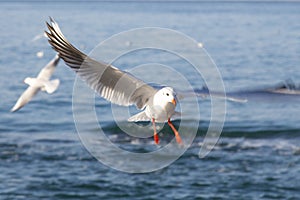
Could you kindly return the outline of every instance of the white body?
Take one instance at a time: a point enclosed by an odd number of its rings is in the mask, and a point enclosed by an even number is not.
[[[164,122],[171,118],[174,115],[179,113],[175,111],[176,105],[176,94],[173,89],[174,88],[168,87],[164,87],[156,92],[153,97],[149,101],[149,102],[146,106],[145,110],[129,118],[128,121],[135,121],[133,122],[142,121],[150,121],[153,119],[157,122]]]

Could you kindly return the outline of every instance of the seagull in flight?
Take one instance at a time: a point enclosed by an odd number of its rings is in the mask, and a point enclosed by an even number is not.
[[[52,47],[70,68],[74,70],[79,76],[84,81],[103,98],[115,104],[126,106],[134,105],[142,111],[127,120],[131,122],[146,121],[151,121],[153,125],[154,134],[154,141],[157,145],[159,142],[159,138],[157,132],[155,122],[162,123],[167,122],[174,134],[178,144],[182,144],[182,140],[178,132],[171,121],[172,116],[180,113],[175,111],[177,100],[176,93],[172,87],[164,87],[161,89],[157,89],[130,74],[130,73],[123,71],[109,64],[95,60],[79,50],[68,41],[61,31],[57,23],[50,17],[50,22],[46,22],[48,29],[45,33],[47,34],[49,43]]]
[[[51,80],[50,79],[55,70],[58,63],[59,63],[60,58],[57,54],[45,67],[41,70],[36,78],[27,77],[24,81],[25,84],[29,85],[28,87],[22,94],[19,98],[16,103],[11,110],[11,112],[14,112],[20,109],[25,105],[41,90],[41,91],[45,91],[49,94],[52,94],[58,87],[60,82],[59,79]]]

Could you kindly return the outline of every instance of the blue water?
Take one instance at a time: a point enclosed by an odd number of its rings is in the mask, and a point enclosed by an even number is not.
[[[1,40],[0,57],[1,76],[0,133],[0,199],[189,199],[298,199],[300,184],[300,100],[299,95],[284,95],[267,92],[269,88],[274,88],[288,80],[292,80],[299,90],[300,78],[300,3],[179,3],[139,3],[135,2],[123,3],[33,3],[18,3],[0,2],[0,13]],[[41,92],[27,105],[16,113],[8,112],[26,87],[23,83],[24,77],[36,75],[39,71],[55,54],[45,38],[36,39],[46,28],[45,22],[49,16],[54,17],[69,40],[85,52],[91,51],[95,45],[113,35],[133,28],[148,27],[160,27],[173,29],[181,32],[204,44],[205,48],[218,67],[223,78],[226,91],[231,94],[249,99],[247,103],[227,102],[227,112],[224,128],[220,139],[212,152],[205,158],[199,159],[198,154],[209,123],[210,101],[206,99],[199,99],[201,114],[200,125],[195,140],[187,151],[176,161],[167,167],[151,173],[141,174],[129,174],[112,169],[99,162],[89,154],[78,137],[73,119],[72,104],[72,94],[75,74],[61,61],[53,77],[62,80],[59,90],[50,96]],[[127,136],[118,128],[109,114],[111,107],[106,101],[96,97],[97,102],[96,107],[105,131],[111,141],[132,151],[144,152],[155,148],[152,138],[138,139]],[[157,52],[149,51],[120,60],[120,68],[124,69],[159,56]],[[172,135],[166,130],[161,139],[168,140]],[[163,62],[176,65],[176,62],[162,58]],[[44,55],[41,59],[35,55],[42,50]],[[97,131],[96,127],[91,127],[91,131]],[[196,124],[189,118],[189,124]],[[180,123],[175,121],[176,127]]]

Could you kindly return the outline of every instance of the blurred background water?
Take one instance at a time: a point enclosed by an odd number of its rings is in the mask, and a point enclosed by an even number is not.
[[[299,95],[274,94],[267,90],[283,86],[287,82],[289,87],[295,86],[299,90],[300,64],[300,4],[296,2],[244,2],[240,3],[218,2],[174,2],[170,3],[152,2],[148,3],[130,2],[125,3],[91,2],[87,3],[57,2],[14,2],[0,1],[1,28],[0,39],[1,43],[0,54],[1,80],[0,131],[0,199],[156,199],[160,198],[173,199],[298,199],[300,184],[300,154]],[[180,158],[168,167],[149,174],[128,174],[114,170],[100,163],[90,155],[81,143],[77,135],[72,113],[72,94],[75,74],[61,61],[53,77],[61,79],[61,84],[57,92],[50,96],[41,92],[27,105],[15,114],[9,112],[19,96],[27,86],[22,83],[27,76],[35,76],[39,71],[55,54],[43,36],[48,16],[54,17],[69,40],[79,48],[88,53],[100,42],[115,34],[132,28],[149,27],[160,27],[173,29],[181,32],[202,43],[207,51],[218,67],[223,78],[226,91],[231,94],[248,99],[247,103],[227,102],[227,112],[224,129],[218,143],[212,152],[202,160],[197,156],[209,123],[209,100],[199,99],[201,114],[200,126],[193,144]],[[134,151],[146,151],[154,145],[151,137],[145,140],[129,137],[119,129],[109,114],[111,108],[110,104],[100,98],[96,98],[97,102],[96,108],[106,133],[112,141]],[[171,66],[181,64],[171,59],[166,59],[158,52],[147,51],[135,54],[117,62],[119,68],[126,70],[143,62],[157,61],[157,57]],[[170,131],[165,130],[161,137],[167,138],[172,136]],[[36,56],[41,50],[45,56]]]

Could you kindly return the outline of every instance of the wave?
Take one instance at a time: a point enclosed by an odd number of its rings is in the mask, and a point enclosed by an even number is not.
[[[292,95],[300,95],[300,84],[296,84],[292,79],[288,79],[286,80],[281,82],[277,84],[269,86],[259,88],[247,89],[231,92],[233,94],[240,94],[263,93],[274,93]]]
[[[235,91],[227,93],[228,96],[231,97],[239,99],[246,99],[248,103],[248,101],[257,102],[257,101],[262,102],[272,103],[285,102],[295,102],[299,103],[300,101],[300,85],[295,83],[295,82],[290,79],[287,80],[274,85],[258,88],[243,89],[238,91]]]
[[[221,137],[232,138],[282,138],[291,139],[300,137],[300,129],[298,128],[282,126],[267,126],[269,125],[263,126],[238,126],[234,124],[225,125],[221,133]],[[187,130],[197,129],[197,133],[196,137],[202,138],[206,135],[209,124],[209,122],[200,122],[197,127],[197,122],[192,120],[175,120],[174,124],[177,129],[180,125],[181,130]],[[121,141],[128,141],[133,138],[128,135],[115,123],[111,122],[103,127],[104,133],[108,135],[110,139],[115,139]],[[171,129],[166,125],[161,128],[160,135],[166,139],[169,140],[173,138],[173,133]],[[151,126],[146,126],[146,123],[141,123],[144,127],[145,131],[147,132],[152,131]],[[121,122],[122,126],[126,126],[129,128],[126,130],[130,130],[131,124],[125,121]],[[118,136],[123,135],[123,138]],[[143,130],[139,128],[139,131]]]
[[[236,91],[225,92],[225,94],[220,91],[213,91],[208,88],[205,84],[202,88],[197,88],[193,90],[195,91],[181,92],[183,96],[187,96],[191,93],[200,97],[205,98],[212,96],[219,98],[224,98],[229,101],[242,103],[246,103],[249,101],[256,101],[279,102],[286,101],[284,100],[292,101],[296,100],[298,102],[300,99],[300,84],[296,84],[291,78],[274,85],[256,88],[247,88]]]

